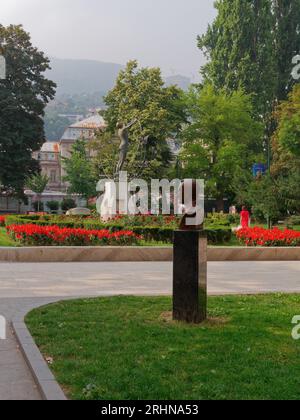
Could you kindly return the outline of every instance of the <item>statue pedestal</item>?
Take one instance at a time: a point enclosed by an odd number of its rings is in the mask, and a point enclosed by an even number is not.
[[[101,206],[101,219],[106,222],[112,219],[119,214],[128,214],[128,186],[127,182],[122,182],[117,183],[111,182],[107,182],[105,186],[104,200]]]
[[[174,231],[174,251],[173,274],[173,320],[182,321],[189,323],[199,323],[203,321],[207,318],[207,239],[206,234],[202,231]]]

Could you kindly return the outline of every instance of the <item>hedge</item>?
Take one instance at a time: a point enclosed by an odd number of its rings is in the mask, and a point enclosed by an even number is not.
[[[111,224],[94,221],[90,219],[80,219],[77,221],[73,220],[69,221],[66,220],[60,221],[50,216],[44,216],[41,220],[39,216],[33,215],[29,216],[25,215],[26,216],[10,216],[6,217],[6,226],[15,225],[22,225],[29,224],[41,226],[55,226],[69,228],[82,228],[90,230],[101,230],[106,229],[112,232],[116,232],[124,230],[124,224],[116,224],[115,222]],[[166,243],[172,243],[174,229],[173,227],[149,226],[130,226],[130,230],[138,235],[142,235],[147,242],[156,241]],[[209,244],[228,243],[232,238],[232,231],[230,227],[209,224],[205,230],[207,234]]]

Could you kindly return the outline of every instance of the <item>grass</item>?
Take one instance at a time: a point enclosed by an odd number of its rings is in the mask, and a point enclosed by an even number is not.
[[[294,295],[272,294],[274,295],[209,297],[209,315],[211,320],[201,325],[187,325],[170,321],[171,299],[163,297],[150,298],[128,297],[102,298],[63,302],[35,310],[27,316],[26,322],[43,354],[53,360],[51,367],[59,382],[71,399],[93,399],[126,400],[147,399],[171,400],[175,399],[194,400],[209,399],[300,400],[300,341],[294,341],[291,336],[292,318],[300,312],[300,295]]]
[[[5,228],[0,227],[0,247],[14,247],[18,245],[7,235],[6,230]]]

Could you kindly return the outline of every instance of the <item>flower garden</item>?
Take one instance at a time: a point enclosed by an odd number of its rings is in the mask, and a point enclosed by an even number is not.
[[[128,246],[159,245],[171,245],[173,237],[173,231],[179,227],[180,218],[173,216],[155,216],[151,215],[129,216],[117,216],[104,224],[97,216],[80,217],[76,216],[56,216],[44,214],[36,214],[34,215],[14,215],[0,216],[0,234],[5,235],[5,240],[20,246]],[[232,216],[221,214],[211,214],[206,217],[205,227],[210,245],[226,245],[236,246],[240,245],[252,247],[295,247],[300,246],[300,231],[289,229],[274,228],[270,230],[260,227],[256,227],[238,230],[234,235],[232,227],[238,225],[238,219],[232,220]]]
[[[247,228],[237,231],[236,235],[239,240],[243,244],[247,246],[278,247],[293,247],[300,246],[300,232],[292,230],[287,229],[283,230],[276,228],[270,230],[258,227],[252,228]]]
[[[130,231],[125,231],[111,232],[107,230],[94,230],[80,229],[62,228],[55,226],[39,226],[30,224],[28,225],[12,225],[7,227],[7,231],[14,241],[19,241],[22,245],[45,246],[98,246],[111,245],[136,245],[143,238]]]

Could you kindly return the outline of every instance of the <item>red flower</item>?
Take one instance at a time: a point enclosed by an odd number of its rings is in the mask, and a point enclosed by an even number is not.
[[[57,226],[41,226],[30,224],[28,225],[12,225],[7,227],[7,231],[9,235],[27,245],[54,246],[76,246],[109,245],[113,245],[120,242],[125,245],[132,245],[137,243],[142,238],[131,231],[121,231],[116,233],[112,233],[107,230],[93,230],[81,229],[61,228]]]
[[[275,228],[270,230],[257,227],[252,228],[244,228],[237,231],[236,235],[239,240],[247,246],[253,246],[276,247],[283,247],[294,246],[292,247],[300,246],[300,232],[295,231],[286,229],[282,230]]]

